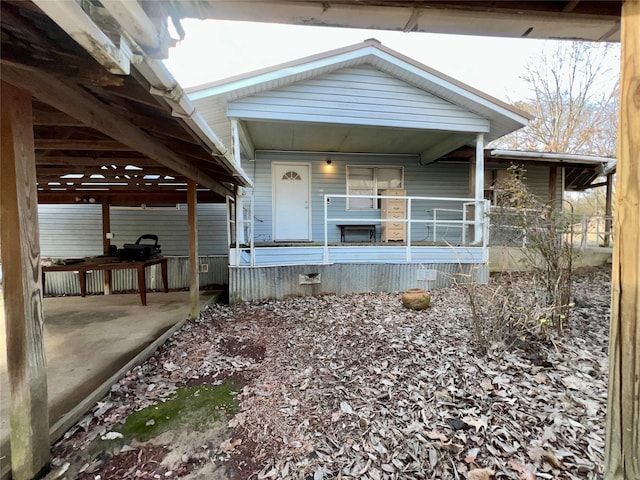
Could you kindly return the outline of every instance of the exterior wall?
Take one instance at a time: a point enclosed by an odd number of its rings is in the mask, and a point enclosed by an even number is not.
[[[286,297],[325,294],[333,294],[344,295],[353,293],[378,292],[398,292],[414,287],[430,290],[445,287],[452,284],[455,280],[466,281],[470,274],[475,281],[482,283],[488,282],[488,268],[485,264],[473,265],[443,264],[425,264],[356,264],[304,265],[250,268],[238,267],[230,268],[229,282],[230,302],[254,301],[272,298],[282,299]]]
[[[102,234],[101,205],[39,205],[39,214],[41,257],[72,258],[99,255],[103,253]],[[110,209],[111,229],[115,236],[111,243],[121,248],[124,243],[134,243],[141,234],[152,233],[158,235],[163,255],[168,256],[188,256],[188,222],[186,205],[181,205],[179,210],[126,210]],[[198,222],[199,254],[204,255],[227,255],[226,204],[199,204],[198,209]]]
[[[376,155],[307,153],[301,152],[258,152],[256,162],[244,162],[243,167],[252,177],[255,183],[254,192],[254,229],[256,242],[272,242],[272,182],[271,163],[275,161],[282,162],[312,162],[312,204],[311,208],[312,220],[312,238],[314,242],[324,242],[324,194],[346,195],[346,166],[351,165],[388,166],[402,166],[404,170],[404,186],[408,196],[443,197],[455,197],[468,198],[469,182],[468,176],[469,168],[467,164],[436,163],[425,166],[418,165],[418,156],[403,155]],[[379,221],[381,211],[345,211],[345,199],[334,198],[328,213],[330,217],[351,218],[368,218]],[[412,230],[412,241],[429,240],[429,235],[426,225],[413,225]],[[415,203],[411,212],[413,218],[428,218],[427,213],[428,205],[424,203]],[[339,242],[339,229],[335,226],[329,229],[329,242]],[[439,202],[436,206],[440,208],[459,208],[459,204],[450,204]],[[331,158],[332,162],[329,169],[326,163],[326,158]]]
[[[489,121],[467,110],[424,91],[388,74],[368,66],[341,69],[321,76],[233,101],[228,104],[227,116],[252,119],[360,125],[470,132],[489,132]],[[214,117],[216,122],[220,121],[218,114]]]
[[[525,166],[526,172],[526,184],[532,193],[539,197],[541,201],[548,202],[549,180],[549,168],[546,167],[528,165]],[[563,194],[563,188],[562,181],[563,173],[561,168],[558,168],[558,172],[556,184],[556,200],[560,206],[561,205]],[[494,170],[505,170],[509,167],[503,163],[501,164],[496,164],[488,163],[485,167],[487,172]]]

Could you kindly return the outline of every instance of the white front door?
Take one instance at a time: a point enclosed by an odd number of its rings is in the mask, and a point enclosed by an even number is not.
[[[273,181],[273,225],[275,241],[306,241],[311,240],[310,229],[311,219],[310,178],[310,165],[301,163],[272,163]]]

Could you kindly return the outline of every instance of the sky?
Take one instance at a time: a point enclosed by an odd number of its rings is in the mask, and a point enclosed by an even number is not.
[[[528,97],[527,85],[519,78],[527,62],[549,42],[531,39],[511,39],[438,34],[393,32],[389,31],[303,26],[211,20],[183,20],[182,25],[186,32],[185,39],[170,50],[169,59],[165,61],[166,66],[184,88],[198,85],[330,50],[358,43],[370,38],[376,38],[384,45],[454,78],[504,101],[511,102]]]

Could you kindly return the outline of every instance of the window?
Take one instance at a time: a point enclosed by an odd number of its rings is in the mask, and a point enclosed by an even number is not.
[[[380,195],[383,190],[393,188],[403,188],[403,167],[373,167],[347,166],[347,194],[352,195]],[[366,210],[379,209],[379,202],[371,198],[349,198],[348,209],[353,210]]]
[[[301,177],[297,172],[293,171],[288,171],[283,175],[282,180],[301,180]]]

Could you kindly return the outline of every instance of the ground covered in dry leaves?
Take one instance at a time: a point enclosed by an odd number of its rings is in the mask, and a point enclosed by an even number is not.
[[[610,276],[608,267],[575,272],[575,303],[565,335],[551,343],[520,342],[510,347],[498,343],[485,357],[474,353],[469,331],[469,310],[459,286],[434,292],[429,310],[415,313],[402,307],[399,293],[309,297],[210,307],[199,320],[189,322],[145,364],[128,373],[104,400],[53,448],[55,470],[49,477],[105,480],[113,478],[350,479],[553,479],[597,479],[602,473],[605,427]],[[92,446],[134,411],[163,400],[179,386],[217,384],[228,377],[238,382],[239,413],[215,427],[165,433],[156,438],[96,453]]]

